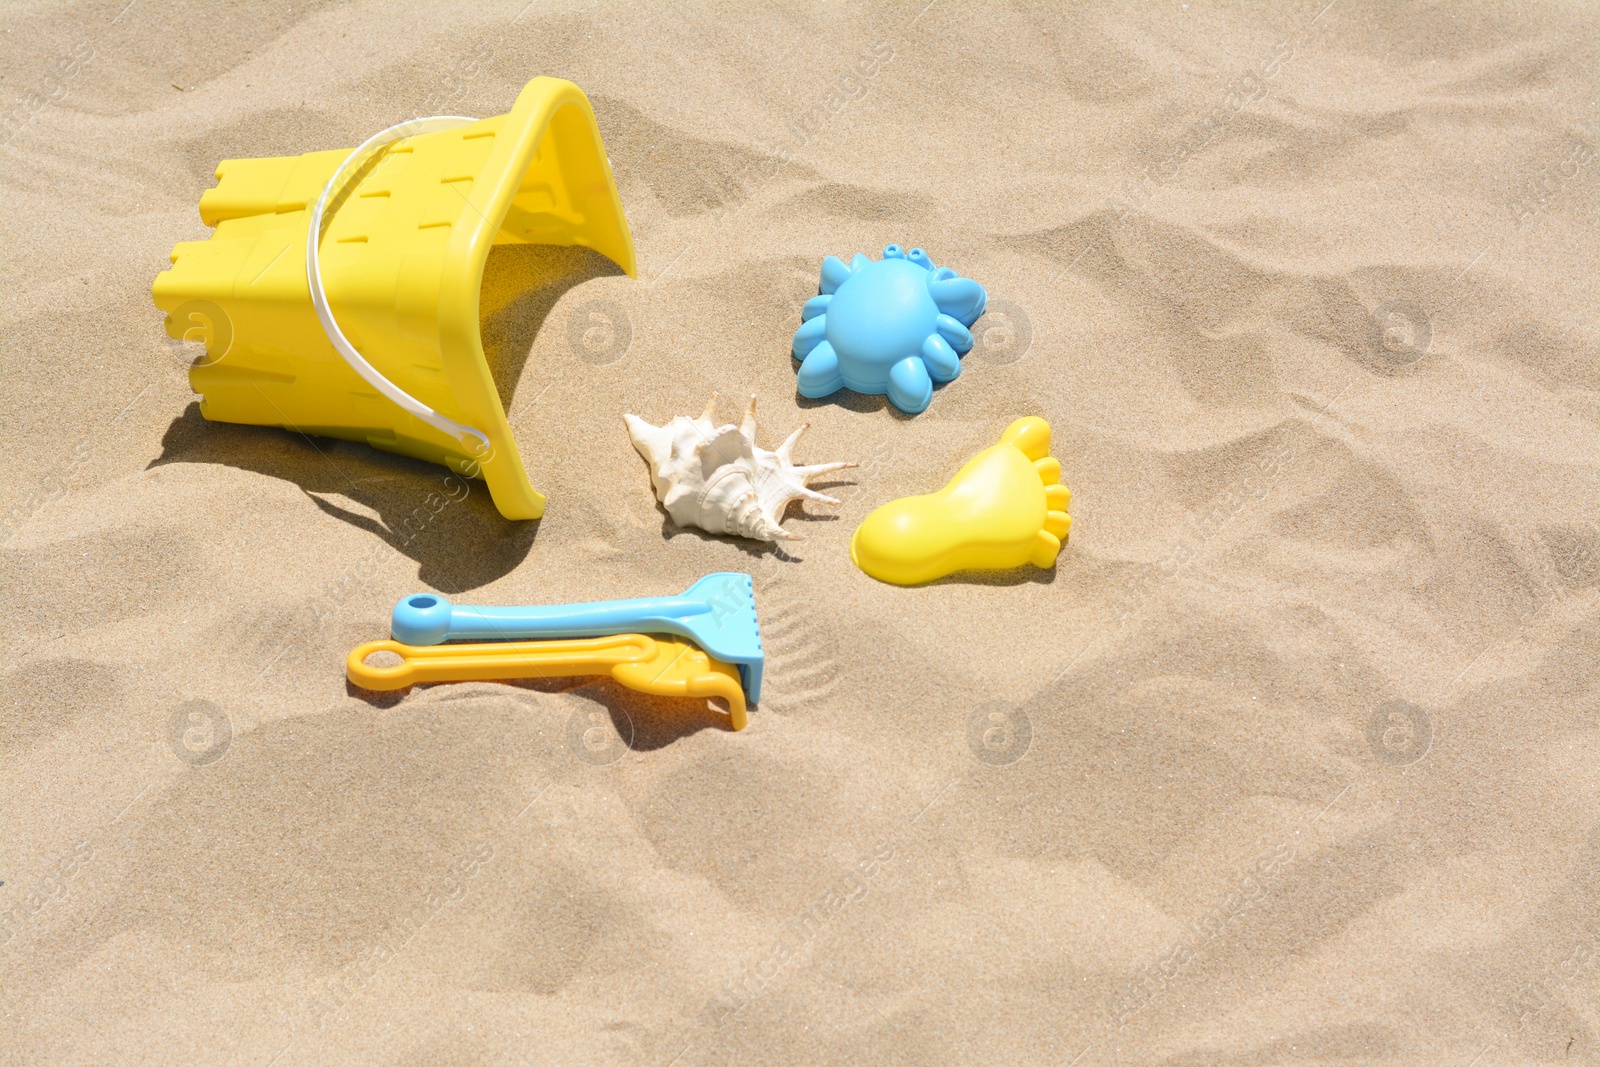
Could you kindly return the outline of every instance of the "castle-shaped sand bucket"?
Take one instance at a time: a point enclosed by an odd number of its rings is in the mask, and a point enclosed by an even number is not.
[[[540,518],[546,500],[530,485],[483,352],[479,332],[480,287],[491,245],[516,243],[588,246],[636,276],[633,243],[589,102],[577,85],[543,76],[527,84],[509,114],[481,120],[452,117],[417,119],[382,132],[358,148],[290,157],[223,161],[217,168],[218,185],[200,197],[201,218],[216,230],[209,241],[176,245],[170,269],[155,278],[153,297],[175,339],[204,330],[208,354],[190,369],[190,381],[207,420],[287,427],[304,433],[348,439],[438,463],[486,482],[499,512],[511,519]]]

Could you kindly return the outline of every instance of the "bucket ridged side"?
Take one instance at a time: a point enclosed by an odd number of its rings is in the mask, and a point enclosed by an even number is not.
[[[540,518],[545,498],[531,487],[478,337],[479,299],[485,262],[493,244],[526,243],[589,247],[636,275],[632,241],[590,105],[578,86],[556,78],[530,81],[509,114],[396,142],[379,151],[331,201],[320,247],[323,282],[338,325],[363,356],[394,384],[443,415],[487,434],[491,451],[475,460],[464,443],[421,421],[380,395],[346,364],[326,337],[311,302],[304,261],[310,208],[350,150],[278,158],[226,160],[217,167],[218,184],[200,198],[201,220],[216,229],[210,240],[178,244],[152,289],[172,337],[207,326],[208,357],[191,368],[190,379],[207,420],[275,426],[356,441],[441,464],[486,482],[499,511],[509,519]]]

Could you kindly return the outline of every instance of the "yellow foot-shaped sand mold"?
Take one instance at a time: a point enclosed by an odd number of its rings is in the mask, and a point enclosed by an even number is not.
[[[1010,424],[996,445],[979,452],[937,493],[897,499],[874,510],[854,533],[851,544],[852,559],[861,570],[882,581],[902,585],[920,584],[958,571],[1011,569],[1030,563],[1042,568],[1052,567],[1070,527],[1068,488],[1060,483],[1060,463],[1050,455],[1050,426],[1040,417],[1025,417]]]

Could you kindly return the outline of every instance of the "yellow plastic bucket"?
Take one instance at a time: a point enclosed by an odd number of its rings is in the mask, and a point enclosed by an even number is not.
[[[208,354],[189,370],[207,420],[286,427],[306,433],[347,439],[439,463],[486,482],[497,508],[508,519],[540,518],[546,499],[530,485],[482,349],[478,300],[491,245],[521,243],[589,247],[637,276],[632,239],[589,102],[576,84],[542,76],[527,84],[509,114],[480,120],[446,117],[402,123],[353,151],[325,151],[290,157],[223,161],[216,170],[218,184],[200,197],[201,218],[216,230],[209,241],[178,244],[152,288],[156,306],[167,313],[166,332],[179,339],[203,327]],[[308,241],[312,219],[320,219],[320,241]]]

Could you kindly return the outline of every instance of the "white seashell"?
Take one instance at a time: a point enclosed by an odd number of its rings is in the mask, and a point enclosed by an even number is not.
[[[774,452],[761,449],[755,443],[755,396],[750,401],[740,426],[714,424],[717,397],[715,393],[698,419],[678,415],[663,426],[655,426],[632,414],[623,415],[633,444],[649,464],[655,494],[677,526],[695,526],[713,533],[734,535],[768,541],[804,539],[802,535],[784,530],[779,523],[788,502],[802,498],[836,506],[840,501],[807,488],[806,482],[829,472],[859,466],[848,461],[795,467],[791,461],[792,449],[809,424],[800,425]]]

